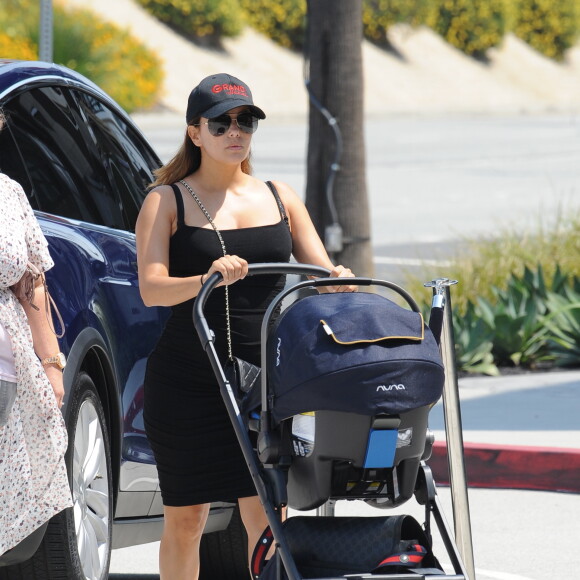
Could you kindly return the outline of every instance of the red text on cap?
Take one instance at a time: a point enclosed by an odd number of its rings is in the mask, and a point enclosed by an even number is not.
[[[212,90],[213,93],[219,93],[225,91],[229,95],[241,95],[247,97],[247,93],[245,87],[238,85],[223,83],[225,84],[217,84],[213,85]]]

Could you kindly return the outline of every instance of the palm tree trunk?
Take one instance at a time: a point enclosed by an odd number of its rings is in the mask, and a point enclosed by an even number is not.
[[[362,47],[362,0],[309,0],[308,28],[307,37],[311,100],[309,115],[309,132],[306,197],[306,204],[318,231],[330,251],[332,261],[349,266],[357,275],[372,276],[373,270],[369,210],[366,186],[364,134]],[[316,100],[327,112],[327,117],[336,120],[342,137],[342,155],[331,196],[337,209],[334,213],[328,202],[327,187],[332,165],[338,149],[332,125],[315,104]],[[334,222],[336,217],[342,229],[343,247],[333,251],[327,229]]]

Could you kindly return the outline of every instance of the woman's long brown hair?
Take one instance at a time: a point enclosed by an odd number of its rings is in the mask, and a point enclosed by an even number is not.
[[[184,141],[175,156],[167,163],[158,169],[154,171],[155,181],[150,184],[150,188],[162,185],[172,184],[184,178],[199,169],[201,162],[201,150],[191,140],[186,129]],[[251,175],[252,171],[250,158],[251,154],[249,153],[247,158],[241,163],[241,170],[245,173]],[[200,118],[190,120],[190,125],[195,125],[199,124]]]

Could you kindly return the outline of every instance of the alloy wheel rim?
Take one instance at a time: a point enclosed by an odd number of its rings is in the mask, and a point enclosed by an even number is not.
[[[75,430],[73,468],[73,506],[78,552],[84,575],[87,580],[100,580],[108,558],[110,541],[109,520],[109,495],[107,463],[102,427],[94,404],[89,400],[85,400],[81,405]]]

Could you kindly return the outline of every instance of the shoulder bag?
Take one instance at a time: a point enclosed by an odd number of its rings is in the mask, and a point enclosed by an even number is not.
[[[21,279],[15,284],[9,287],[20,301],[25,301],[29,303],[31,307],[38,311],[39,309],[34,303],[34,292],[36,287],[42,284],[45,296],[45,314],[50,328],[57,338],[63,338],[65,331],[64,322],[53,298],[49,293],[44,273],[37,268],[33,263],[28,262],[26,270]],[[53,308],[60,327],[60,333],[57,333],[52,317],[52,312]]]

